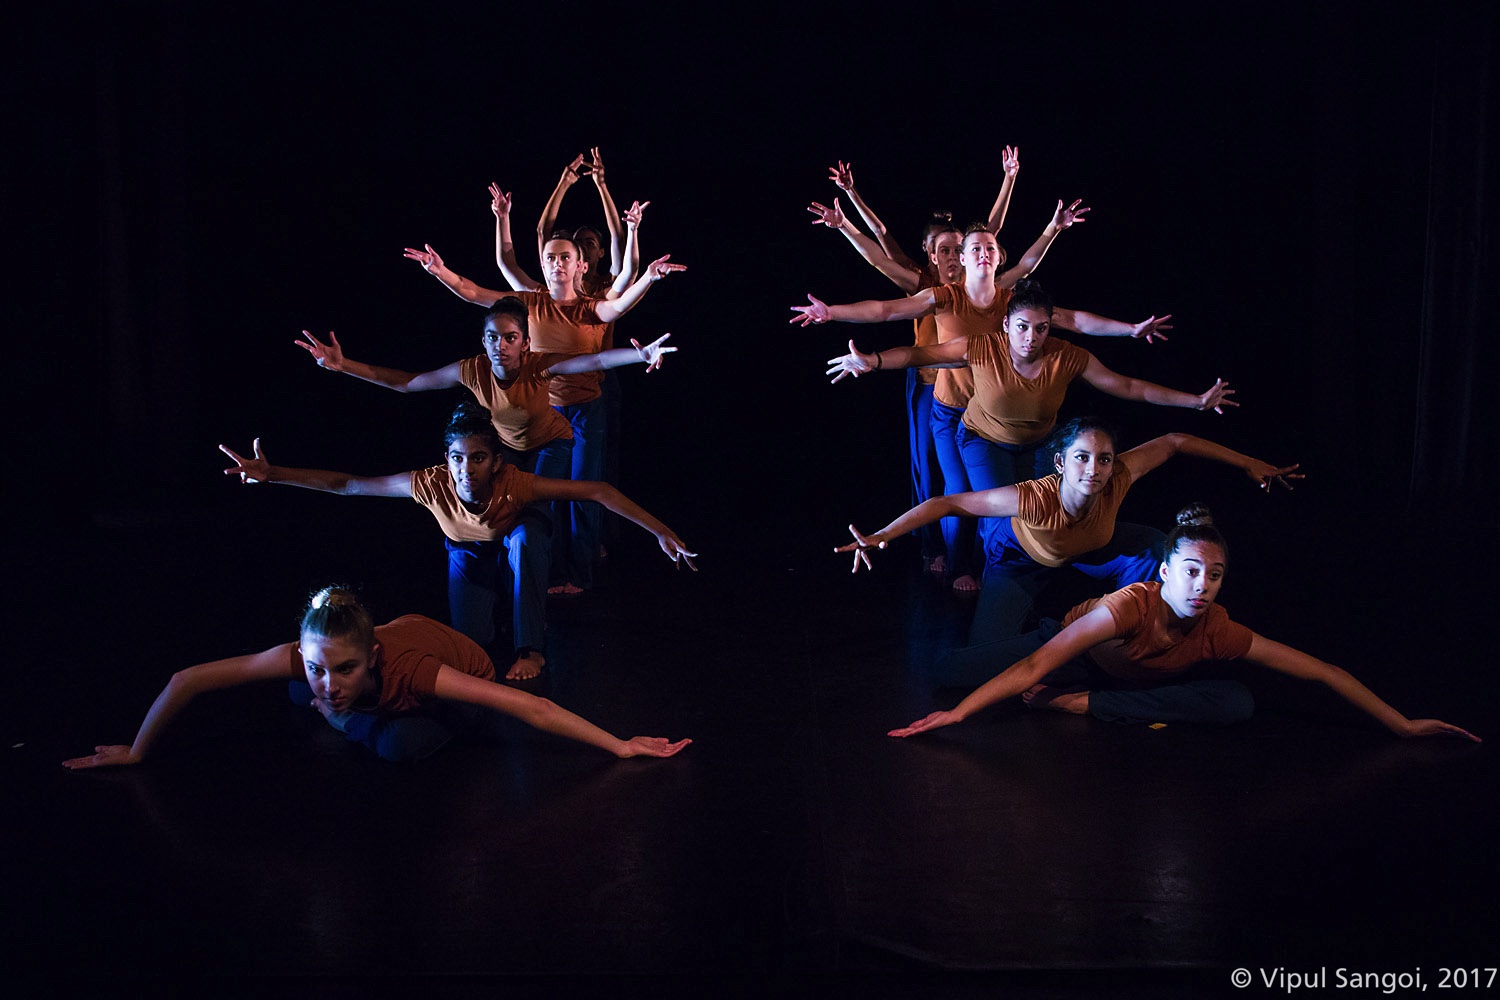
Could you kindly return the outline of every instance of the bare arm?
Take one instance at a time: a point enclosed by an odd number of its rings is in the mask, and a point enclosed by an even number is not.
[[[491,209],[496,219],[495,231],[496,257],[497,265],[511,288],[517,291],[540,291],[544,286],[526,274],[516,258],[511,231],[510,218],[512,203],[512,194],[501,191],[498,185],[493,183],[488,187],[492,197]]]
[[[225,475],[238,475],[244,484],[282,483],[330,493],[352,496],[411,497],[411,475],[409,471],[381,477],[363,477],[332,471],[273,466],[268,462],[261,449],[260,438],[253,441],[253,457],[247,459],[221,444],[218,449],[235,462],[235,466],[224,470]]]
[[[1219,462],[1241,469],[1262,488],[1268,490],[1273,482],[1291,490],[1290,480],[1304,478],[1302,474],[1296,473],[1297,466],[1277,467],[1202,438],[1182,433],[1173,433],[1156,438],[1121,454],[1118,460],[1128,468],[1133,478],[1137,479],[1147,474],[1175,455],[1183,454]]]
[[[670,254],[654,260],[647,268],[644,274],[622,294],[618,298],[599,300],[595,306],[595,311],[601,322],[607,323],[616,321],[636,305],[653,284],[671,273],[686,270],[686,266],[670,262]]]
[[[1168,340],[1163,331],[1172,329],[1171,314],[1165,314],[1159,317],[1154,315],[1139,323],[1133,324],[1104,317],[1085,311],[1055,306],[1051,325],[1093,336],[1144,338],[1148,343],[1154,343],[1155,339]]]
[[[1063,203],[1059,200],[1053,217],[1043,231],[1041,235],[1014,266],[1001,274],[995,283],[1000,287],[1011,288],[1020,280],[1031,274],[1040,263],[1053,241],[1059,233],[1075,224],[1086,221],[1083,217],[1089,208],[1079,208],[1081,200],[1077,200],[1065,209]]]
[[[651,203],[635,201],[625,214],[626,232],[625,248],[623,256],[624,265],[616,274],[615,280],[607,291],[605,297],[611,299],[617,299],[628,291],[637,279],[639,271],[639,239],[638,232],[645,208]]]
[[[592,160],[588,165],[590,175],[599,193],[610,239],[611,275],[618,277],[623,272],[627,258],[633,271],[639,271],[639,250],[625,242],[621,215],[606,185],[604,164],[598,147],[591,147]]]
[[[437,252],[429,245],[424,245],[426,250],[405,249],[404,256],[419,262],[427,272],[435,277],[457,296],[468,301],[487,307],[493,306],[500,298],[515,294],[511,292],[504,292],[483,288],[446,268]]]
[[[902,299],[888,300],[867,300],[849,304],[829,305],[809,294],[809,306],[790,307],[796,315],[788,321],[805,327],[833,321],[860,323],[874,323],[914,319],[936,312],[935,293],[928,287]]]
[[[1451,735],[1481,743],[1479,738],[1456,726],[1433,719],[1410,720],[1385,702],[1345,670],[1315,658],[1293,648],[1252,633],[1252,643],[1245,659],[1288,675],[1322,683],[1346,700],[1378,721],[1393,733],[1404,738],[1433,735]]]
[[[415,373],[364,364],[346,358],[334,333],[330,331],[329,342],[324,344],[304,329],[305,341],[294,341],[314,358],[320,367],[330,371],[346,373],[362,380],[401,392],[419,392],[460,386],[460,362],[455,362],[442,368],[422,373]]]
[[[989,706],[1026,691],[1053,670],[1096,645],[1115,637],[1116,627],[1108,609],[1098,608],[1074,621],[1035,652],[1011,665],[971,693],[950,711],[933,713],[907,727],[891,731],[888,736],[905,737],[960,722]]]
[[[569,188],[578,181],[583,163],[583,157],[580,153],[563,171],[555,188],[545,205],[537,226],[537,243],[539,260],[543,257],[546,245],[556,225],[557,216],[564,198]]]
[[[839,161],[836,166],[830,169],[830,178],[849,198],[859,214],[874,235],[883,253],[898,264],[913,270],[921,271],[921,265],[903,252],[889,234],[886,226],[856,191],[852,174],[852,165]]]
[[[930,498],[907,511],[878,531],[868,535],[862,534],[851,524],[848,529],[854,537],[854,542],[835,548],[836,553],[854,552],[853,572],[857,572],[862,562],[866,569],[873,569],[868,554],[870,549],[884,549],[891,540],[924,525],[933,523],[946,516],[1011,517],[1017,513],[1018,493],[1014,485],[981,491],[960,493]]]
[[[987,226],[991,232],[998,234],[1003,227],[1019,167],[1018,148],[1005,146],[1002,156],[1002,161],[1005,177],[987,221]]]
[[[858,377],[868,372],[886,369],[899,370],[912,367],[933,368],[966,368],[967,338],[957,338],[937,345],[896,347],[868,354],[857,351],[853,340],[849,341],[849,354],[828,360],[827,374],[834,376],[830,381],[835,383],[848,376]]]
[[[194,698],[205,692],[266,680],[289,679],[293,643],[285,643],[264,651],[198,665],[175,673],[148,710],[132,745],[97,746],[93,755],[75,758],[63,762],[63,766],[74,769],[135,764],[144,759],[161,732]]]
[[[682,541],[664,524],[610,484],[596,481],[551,479],[538,477],[534,482],[536,499],[598,502],[613,512],[637,524],[656,537],[661,548],[675,563],[685,562],[689,568],[696,571],[692,559],[697,557],[697,553],[689,552]]]
[[[678,348],[662,346],[671,333],[667,333],[644,347],[632,338],[632,348],[621,348],[572,357],[551,365],[547,371],[551,374],[570,374],[611,369],[637,363],[647,364],[647,372],[659,369],[665,354],[675,352]]]
[[[1223,407],[1238,407],[1238,403],[1228,398],[1235,392],[1222,378],[1201,395],[1174,390],[1143,380],[1120,375],[1105,367],[1097,358],[1090,354],[1090,359],[1082,374],[1084,380],[1099,390],[1122,399],[1150,403],[1155,405],[1181,407],[1202,410],[1212,409],[1217,413],[1223,414]]]
[[[618,739],[592,723],[544,698],[471,675],[445,664],[439,667],[433,692],[440,698],[483,706],[517,718],[539,730],[597,747],[622,758],[637,756],[669,757],[692,742],[686,739],[674,743],[659,737],[635,737],[629,740]]]
[[[920,271],[908,267],[895,261],[873,240],[863,234],[844,215],[836,197],[831,208],[815,201],[809,205],[808,211],[815,216],[813,224],[821,224],[838,231],[849,241],[865,260],[910,295],[920,288],[922,275]]]

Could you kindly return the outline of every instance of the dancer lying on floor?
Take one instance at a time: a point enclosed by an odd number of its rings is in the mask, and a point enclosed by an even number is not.
[[[278,645],[264,651],[197,665],[176,673],[150,707],[132,745],[96,746],[94,754],[62,762],[69,769],[136,764],[144,760],[163,729],[199,694],[258,681],[290,680],[296,697],[305,698],[337,729],[389,760],[416,760],[437,750],[463,728],[479,721],[473,705],[511,715],[542,731],[595,746],[621,757],[674,755],[692,741],[650,737],[619,739],[549,700],[496,683],[494,665],[479,646],[455,630],[423,616],[407,615],[378,627],[352,592],[331,586],[314,595],[301,622],[299,642]]]
[[[968,686],[1004,667],[950,711],[938,711],[888,735],[906,737],[963,721],[988,706],[1018,694],[1030,707],[1097,716],[1101,720],[1125,723],[1181,722],[1224,725],[1248,720],[1254,703],[1246,686],[1234,680],[1186,678],[1190,670],[1203,662],[1243,660],[1301,679],[1319,681],[1400,737],[1452,735],[1480,742],[1472,733],[1436,719],[1407,719],[1344,670],[1262,636],[1233,621],[1215,601],[1226,569],[1227,546],[1205,506],[1193,505],[1178,514],[1178,525],[1168,537],[1158,582],[1138,583],[1074,607],[1060,623],[1046,619],[1042,628],[1027,635],[960,650],[951,655],[939,671],[939,683]]]

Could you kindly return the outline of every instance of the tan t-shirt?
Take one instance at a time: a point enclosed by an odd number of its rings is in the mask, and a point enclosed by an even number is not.
[[[1087,513],[1075,522],[1070,518],[1060,502],[1060,474],[1014,484],[1018,494],[1018,514],[1011,519],[1011,526],[1020,545],[1031,558],[1040,564],[1052,567],[1062,566],[1074,557],[1097,549],[1108,543],[1114,532],[1118,509],[1133,481],[1130,471],[1124,463],[1116,462],[1113,474]]]
[[[518,451],[529,451],[543,446],[557,439],[572,439],[573,433],[570,422],[551,406],[548,368],[567,356],[556,354],[539,354],[527,351],[524,355],[514,379],[504,384],[496,379],[489,357],[482,355],[460,361],[460,382],[491,412],[492,422],[505,445]]]
[[[534,476],[507,464],[498,473],[490,501],[482,513],[476,514],[469,511],[457,494],[447,466],[441,465],[411,472],[411,491],[413,499],[428,509],[435,517],[446,536],[456,542],[491,541],[502,538],[513,529],[525,507],[535,499]]]
[[[1111,676],[1136,683],[1159,681],[1184,672],[1201,662],[1239,659],[1248,653],[1255,634],[1248,628],[1230,620],[1226,610],[1214,603],[1184,635],[1168,627],[1178,619],[1160,595],[1161,584],[1154,581],[1132,584],[1113,593],[1084,602],[1068,612],[1063,621],[1065,627],[1100,606],[1108,609],[1116,625],[1116,638],[1091,648],[1088,655]]]
[[[1092,358],[1090,353],[1064,340],[1049,338],[1043,345],[1040,372],[1033,378],[1022,377],[1013,364],[1006,333],[1002,332],[970,337],[968,355],[974,391],[963,417],[965,427],[987,440],[1010,445],[1029,446],[1041,442],[1052,432],[1069,383],[1085,370]]]
[[[955,339],[979,336],[1000,331],[1012,290],[997,287],[994,301],[988,308],[980,308],[970,300],[961,280],[934,287],[935,315],[939,343],[946,343]],[[951,407],[965,408],[974,391],[973,379],[969,368],[941,369],[933,392],[937,400]]]
[[[552,353],[572,355],[597,353],[604,349],[606,336],[612,337],[607,324],[600,320],[594,308],[599,299],[582,295],[568,304],[556,303],[546,290],[510,293],[522,300],[527,306],[531,350],[537,353]],[[549,385],[551,403],[556,406],[575,405],[599,398],[601,394],[601,378],[598,372],[554,376]]]
[[[439,667],[446,665],[469,675],[493,682],[496,673],[492,661],[474,641],[446,625],[421,615],[407,615],[375,628],[375,639],[379,646],[377,664],[381,685],[375,712],[381,714],[398,714],[411,711],[433,696]],[[292,679],[306,680],[305,666],[296,643],[291,645],[290,666]]]

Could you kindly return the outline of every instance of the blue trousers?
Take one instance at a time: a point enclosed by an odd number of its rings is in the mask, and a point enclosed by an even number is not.
[[[1074,572],[1104,583],[1107,593],[1133,583],[1154,580],[1162,560],[1165,536],[1155,529],[1119,521],[1107,545],[1074,558],[1065,566],[1053,568],[1037,563],[1020,547],[1009,518],[996,518],[986,541],[986,563],[980,596],[971,628],[969,646],[1021,635],[1039,594],[1062,574]]]
[[[481,717],[481,709],[477,706],[452,702],[439,702],[414,713],[385,717],[369,713],[348,711],[328,717],[329,723],[344,733],[349,741],[362,743],[383,759],[393,761],[409,761],[421,759],[438,750],[460,732],[472,727]],[[306,706],[314,699],[311,687],[304,681],[291,681],[287,692],[294,702]]]
[[[1053,471],[1045,440],[1026,447],[1015,446],[993,442],[977,434],[960,424],[957,434],[960,453],[972,490],[977,491],[1013,485],[1019,482],[1050,475]],[[989,537],[994,528],[995,518],[980,518],[978,528],[981,543],[987,550]]]
[[[933,386],[922,383],[917,369],[907,369],[906,402],[913,501],[914,506],[933,496],[937,459],[933,437],[932,422]],[[931,523],[916,529],[924,559],[929,559],[946,550],[940,526]]]
[[[944,495],[968,492],[971,488],[967,472],[958,447],[958,432],[963,412],[962,408],[950,407],[934,398],[931,404],[932,439],[943,478]],[[949,576],[956,577],[974,573],[976,519],[953,517],[944,517],[941,522],[941,530],[946,550],[946,558]]]
[[[1250,690],[1237,681],[1218,679],[1187,680],[1155,685],[1129,685],[1108,675],[1086,656],[1074,658],[1043,677],[1041,682],[1051,687],[1089,691],[1089,714],[1104,721],[1123,723],[1183,722],[1210,725],[1227,725],[1249,720],[1255,707]],[[1054,619],[1044,619],[1039,629],[1026,634],[956,650],[943,659],[934,670],[934,680],[941,686],[976,687],[1037,650],[1060,631],[1060,623]]]
[[[512,531],[501,540],[485,542],[461,542],[445,539],[448,555],[448,587],[451,619],[453,627],[486,648],[495,641],[494,610],[502,572],[510,571],[513,646],[518,650],[529,649],[543,651],[545,642],[545,606],[551,527],[546,517],[538,508],[527,508]]]
[[[553,526],[552,577],[555,582],[570,582],[585,589],[592,585],[592,575],[601,533],[603,508],[595,502],[560,502],[553,504]],[[576,481],[597,481],[603,479],[605,446],[608,432],[607,402],[600,398],[585,403],[554,408],[569,420],[574,432],[570,478]]]

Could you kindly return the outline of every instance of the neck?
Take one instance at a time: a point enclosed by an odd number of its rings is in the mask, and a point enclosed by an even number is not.
[[[977,304],[987,305],[993,302],[996,288],[993,277],[982,271],[965,271],[964,283],[966,292],[971,300]]]
[[[550,296],[554,301],[562,303],[570,303],[576,300],[580,296],[572,284],[565,285],[555,284],[549,279],[548,290]]]
[[[1077,519],[1087,514],[1098,500],[1098,494],[1085,494],[1071,488],[1065,480],[1060,487],[1060,501],[1063,508],[1070,518]]]

